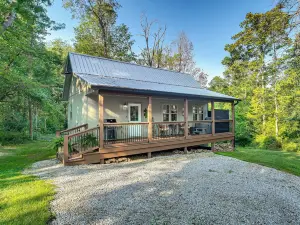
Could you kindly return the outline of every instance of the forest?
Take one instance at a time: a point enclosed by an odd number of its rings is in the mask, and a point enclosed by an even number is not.
[[[157,68],[162,68],[190,74],[198,81],[200,87],[237,97],[241,100],[236,107],[236,143],[243,146],[255,145],[262,148],[281,149],[289,151],[296,151],[300,149],[300,25],[300,3],[296,0],[282,0],[272,9],[264,13],[248,13],[240,24],[240,32],[232,36],[232,42],[224,46],[227,56],[223,59],[224,71],[223,76],[216,76],[208,83],[207,79],[208,75],[196,64],[193,44],[184,31],[179,31],[178,37],[170,43],[166,41],[167,26],[160,23],[144,14],[140,16],[140,35],[144,40],[139,52],[132,51],[135,41],[134,36],[126,24],[117,24],[118,11],[121,6],[117,0],[63,0],[64,6],[72,16],[80,21],[75,30],[75,35],[73,44],[59,38],[47,43],[46,36],[53,30],[64,29],[65,25],[51,20],[47,13],[47,9],[53,2],[48,0],[23,1],[19,0],[0,0],[0,144],[14,144],[44,137],[66,127],[66,102],[61,101],[64,78],[62,72],[67,53],[71,51],[135,63]]]

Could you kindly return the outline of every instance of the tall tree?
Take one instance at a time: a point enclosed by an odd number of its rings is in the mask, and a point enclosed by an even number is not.
[[[53,82],[60,75],[55,73],[58,65],[55,59],[56,55],[47,50],[44,42],[44,38],[47,33],[47,30],[61,28],[63,25],[57,24],[48,17],[46,8],[51,4],[48,0],[39,0],[35,1],[1,1],[0,6],[4,9],[0,14],[0,23],[4,24],[0,33],[0,109],[1,113],[0,120],[0,130],[20,132],[32,133],[32,123],[33,113],[37,114],[37,107],[40,110],[49,111],[53,118],[60,118],[59,103],[54,99],[53,92],[57,83]],[[15,15],[13,20],[9,19],[13,13]],[[19,122],[18,126],[15,125]]]
[[[120,5],[116,0],[64,0],[64,6],[72,11],[74,17],[80,18],[80,24],[75,30],[75,50],[79,52],[83,53],[126,61],[132,61],[136,59],[132,49],[134,42],[128,28],[125,24],[116,25],[117,11]]]
[[[275,8],[265,13],[248,13],[245,20],[241,24],[242,31],[233,36],[234,43],[225,46],[225,50],[229,52],[229,56],[225,57],[222,62],[226,68],[224,75],[228,85],[223,89],[225,93],[233,95],[242,99],[243,101],[237,108],[237,114],[243,115],[243,121],[249,121],[248,125],[252,125],[251,133],[258,141],[267,136],[275,136],[281,141],[287,130],[286,123],[286,119],[289,112],[286,105],[290,101],[283,100],[289,98],[288,90],[282,90],[287,86],[285,82],[295,79],[295,74],[290,71],[290,61],[294,62],[293,57],[289,54],[291,41],[289,36],[291,17],[288,13],[284,12],[281,5],[277,5]],[[217,80],[212,80],[215,82],[211,82],[212,88],[216,87]],[[296,124],[293,121],[289,124]]]
[[[96,22],[99,29],[104,48],[103,47],[104,52],[104,56],[108,58],[109,56],[109,36],[110,30],[112,26],[116,22],[117,14],[116,10],[121,6],[116,0],[64,0],[64,5],[66,8],[70,8],[73,13],[73,16],[81,19],[85,19],[88,16],[94,19],[93,21]]]
[[[188,39],[187,35],[183,32],[181,32],[178,37],[173,43],[175,47],[174,53],[175,69],[176,71],[185,73],[190,74],[198,81],[201,87],[206,87],[207,81],[207,76],[208,76],[201,68],[197,67],[196,63],[194,59],[194,50],[193,43]]]
[[[162,27],[158,27],[157,31],[153,31],[153,26],[158,22],[154,20],[149,22],[147,16],[143,14],[141,17],[141,23],[142,33],[140,34],[144,39],[145,43],[145,47],[141,49],[141,58],[140,63],[151,67],[155,67],[158,68],[163,67],[162,59],[163,55],[164,45],[165,34],[167,29],[166,26]]]

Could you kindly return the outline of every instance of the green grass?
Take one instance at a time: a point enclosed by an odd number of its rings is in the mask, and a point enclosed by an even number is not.
[[[55,157],[55,151],[50,148],[50,142],[38,141],[20,145],[13,147],[1,147],[0,150],[0,224],[46,224],[52,216],[49,207],[50,202],[53,198],[54,194],[54,187],[51,183],[41,180],[34,176],[28,175],[23,175],[22,171],[33,163],[37,161],[43,160]]]
[[[245,161],[255,163],[290,173],[295,175],[300,176],[300,153],[292,152],[287,152],[276,150],[271,150],[251,148],[247,147],[243,148],[239,146],[236,151],[232,152],[218,152],[217,154],[221,155],[228,156],[239,159]]]

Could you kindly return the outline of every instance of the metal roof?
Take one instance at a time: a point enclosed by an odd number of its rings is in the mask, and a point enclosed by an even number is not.
[[[204,89],[199,87],[199,84],[191,75],[163,69],[158,69],[135,64],[97,57],[75,53],[69,53],[67,65],[65,67],[65,73],[73,73],[93,87],[97,87],[101,90],[101,87],[107,88],[109,87],[114,88],[149,91],[181,95],[188,95],[226,100],[238,100],[236,98]],[[69,81],[66,76],[64,92],[64,98],[66,98],[69,89],[68,85]]]

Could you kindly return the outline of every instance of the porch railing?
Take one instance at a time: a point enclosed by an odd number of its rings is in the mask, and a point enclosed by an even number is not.
[[[69,135],[81,132],[88,129],[88,124],[83,124],[72,128],[60,131],[56,131],[56,136],[58,137],[66,135]]]
[[[184,136],[185,123],[183,122],[153,122],[152,129],[153,133],[152,136],[153,140],[165,139],[169,138],[182,137]]]
[[[212,121],[210,120],[202,120],[198,121],[189,121],[188,124],[188,134],[192,136],[196,135],[211,134],[212,134]]]
[[[100,130],[99,127],[96,127],[73,134],[67,135],[64,136],[64,159],[68,159],[70,157],[75,157],[87,152],[90,152],[99,148],[99,134]]]
[[[146,122],[141,122],[137,123],[105,123],[104,126],[104,145],[119,143],[141,142],[147,142],[148,140],[148,123]]]

